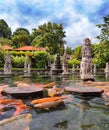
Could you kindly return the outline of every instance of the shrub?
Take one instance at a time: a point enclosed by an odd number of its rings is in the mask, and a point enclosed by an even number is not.
[[[82,62],[76,59],[70,59],[72,60],[68,60],[68,64],[69,68],[72,68],[73,64],[76,66],[80,66],[80,62]]]

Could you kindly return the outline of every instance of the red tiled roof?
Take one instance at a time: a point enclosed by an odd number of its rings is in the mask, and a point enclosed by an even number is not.
[[[12,50],[13,48],[8,45],[4,45],[3,48],[5,50]]]
[[[23,51],[30,51],[34,50],[35,51],[40,51],[38,50],[43,51],[47,50],[45,49],[47,48],[38,48],[31,46],[25,46],[21,47],[14,50]]]

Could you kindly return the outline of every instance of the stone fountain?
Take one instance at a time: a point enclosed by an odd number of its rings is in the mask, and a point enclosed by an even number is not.
[[[84,44],[82,48],[82,59],[80,67],[80,75],[81,79],[85,81],[90,80],[94,81],[94,77],[92,73],[92,64],[91,49],[91,42],[89,38],[85,38],[87,39],[84,39]]]

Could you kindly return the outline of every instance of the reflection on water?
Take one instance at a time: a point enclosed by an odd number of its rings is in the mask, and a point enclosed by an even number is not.
[[[32,130],[109,130],[109,110],[108,106],[105,106],[104,101],[102,98],[84,98],[76,97],[78,96],[72,94],[73,99],[70,103],[66,103],[63,105],[61,104],[60,106],[53,108],[49,110],[33,109],[33,108],[27,113],[31,113],[32,115],[32,120],[29,126],[29,129]],[[61,78],[60,76],[56,77],[49,77],[49,78],[46,76],[32,75],[29,79],[20,77],[21,76],[14,76],[8,79],[2,78],[0,79],[1,83],[7,83],[11,85],[14,85],[14,82],[19,80],[28,82],[37,83],[41,82],[42,83],[47,83],[52,81],[56,81],[58,83],[58,87],[69,86],[75,85],[76,82],[80,82],[80,80],[79,75],[76,75],[70,76],[67,78]],[[10,117],[13,111],[12,109],[7,109],[6,113],[1,113],[0,118],[0,120],[5,118],[6,117]],[[96,81],[109,81],[109,78],[106,78],[105,75],[99,75],[95,77],[96,79]]]
[[[55,127],[59,128],[63,130],[68,128],[68,121],[66,120],[55,124],[54,127]]]

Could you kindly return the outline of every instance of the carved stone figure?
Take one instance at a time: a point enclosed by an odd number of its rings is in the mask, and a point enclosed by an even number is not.
[[[67,57],[66,50],[63,56],[63,63],[62,67],[63,71],[62,75],[64,76],[68,75],[68,70]]]
[[[28,57],[27,55],[26,60],[24,63],[24,75],[26,76],[30,75],[31,71],[30,69],[31,65],[31,60],[29,56]]]
[[[109,73],[109,63],[107,61],[106,64],[105,73]]]
[[[60,58],[60,54],[57,54],[56,59],[55,65],[55,69],[61,69],[62,68]]]
[[[89,38],[87,38],[84,40],[84,44],[82,48],[82,61],[80,67],[80,71],[81,79],[86,80],[90,79],[94,79],[92,73],[92,64],[91,49],[91,43]]]
[[[51,66],[51,69],[50,74],[56,75],[62,73],[63,69],[62,71],[62,67],[60,58],[60,54],[57,54],[55,64],[54,62]]]
[[[75,71],[75,65],[73,63],[72,69],[72,73],[76,72]]]
[[[93,72],[95,75],[97,71],[96,64],[94,64]]]
[[[4,59],[5,62],[4,67],[4,73],[5,75],[9,75],[12,74],[12,69],[11,58],[10,54],[6,54],[5,58]]]

